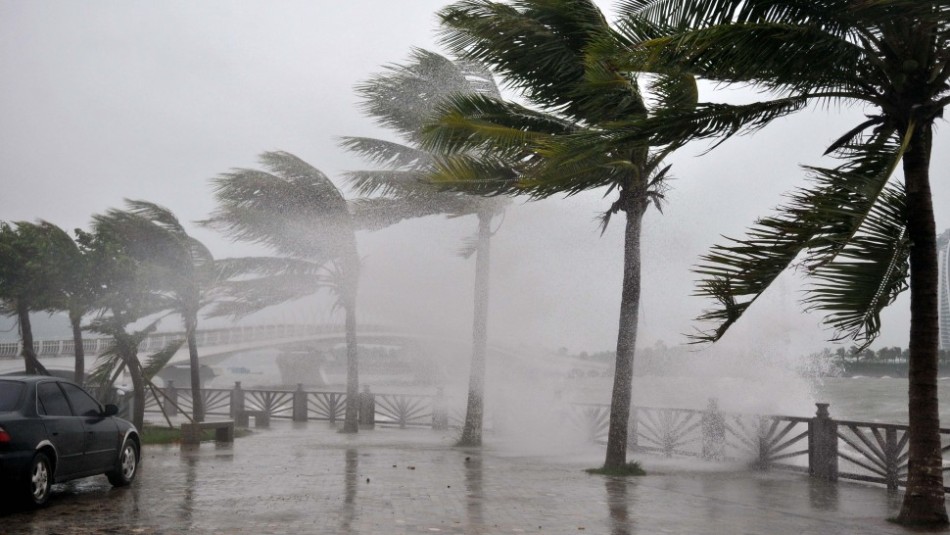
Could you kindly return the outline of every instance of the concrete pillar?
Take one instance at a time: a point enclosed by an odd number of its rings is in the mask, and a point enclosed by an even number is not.
[[[305,422],[308,418],[308,405],[307,394],[303,389],[303,385],[298,383],[296,391],[293,394],[293,421],[298,422]]]
[[[809,472],[811,476],[833,481],[838,480],[838,447],[837,422],[830,418],[827,403],[816,403],[817,409],[816,415],[809,423]]]
[[[358,402],[359,410],[358,422],[360,427],[371,429],[375,428],[375,395],[371,393],[369,385],[364,385],[364,391],[360,393]]]
[[[724,416],[718,406],[718,402],[716,398],[709,398],[707,406],[701,417],[702,447],[702,459],[709,460],[721,461],[725,459],[726,432],[726,425]]]
[[[245,397],[244,392],[241,388],[241,382],[236,380],[235,386],[231,393],[230,414],[231,419],[235,419],[239,413],[245,411]]]

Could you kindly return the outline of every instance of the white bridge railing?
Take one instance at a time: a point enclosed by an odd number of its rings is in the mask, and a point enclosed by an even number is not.
[[[258,341],[274,340],[343,333],[345,328],[339,324],[315,325],[276,324],[203,330],[197,331],[197,343],[199,347],[210,347],[232,345]],[[74,355],[74,340],[35,340],[33,349],[39,357],[65,356]],[[155,333],[147,337],[138,348],[142,352],[157,351],[171,342],[184,339],[184,332],[168,332],[166,333]],[[104,352],[111,342],[111,338],[87,338],[82,341],[86,355],[96,356]],[[17,358],[21,353],[23,343],[19,342],[0,342],[0,358]],[[380,325],[360,325],[360,330],[378,332],[384,330]]]

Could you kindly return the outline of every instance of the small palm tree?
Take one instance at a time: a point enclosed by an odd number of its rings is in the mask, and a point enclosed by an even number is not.
[[[83,345],[82,318],[94,310],[101,291],[101,285],[96,283],[94,269],[89,257],[84,250],[67,232],[51,223],[45,221],[40,223],[54,248],[57,258],[53,263],[56,268],[49,286],[49,299],[45,306],[49,312],[66,311],[73,335],[74,357],[74,380],[80,385],[85,381],[85,353]]]
[[[0,223],[0,302],[6,312],[17,317],[20,331],[26,373],[49,373],[36,357],[29,312],[52,309],[60,298],[55,289],[58,281],[62,280],[70,267],[70,247],[75,247],[71,239],[57,227],[47,222],[31,223],[25,221],[12,224]]]
[[[937,392],[938,333],[937,278],[937,246],[931,190],[930,167],[934,123],[950,101],[950,73],[946,59],[950,44],[950,3],[940,0],[854,2],[850,0],[827,0],[822,2],[721,0],[628,0],[621,5],[626,33],[660,36],[607,54],[613,64],[637,70],[677,70],[719,82],[753,84],[772,93],[772,99],[747,105],[703,104],[690,113],[678,111],[633,125],[616,140],[664,142],[673,139],[725,136],[766,125],[773,118],[799,110],[812,101],[864,106],[872,113],[827,148],[842,163],[834,168],[808,167],[812,180],[773,216],[760,220],[746,237],[712,249],[697,270],[704,276],[699,294],[712,297],[719,306],[701,317],[719,324],[699,340],[718,341],[783,270],[798,263],[814,281],[806,305],[824,312],[838,339],[853,339],[864,347],[879,333],[881,310],[909,285],[911,295],[908,483],[898,521],[907,524],[946,524]],[[898,167],[902,168],[903,180],[892,177]]]
[[[602,40],[620,39],[594,3],[588,0],[520,0],[510,3],[481,0],[464,0],[441,11],[445,45],[459,57],[487,64],[541,111],[481,95],[454,98],[441,111],[441,118],[427,130],[426,147],[452,156],[439,159],[434,179],[444,184],[486,194],[526,194],[539,198],[603,188],[616,193],[616,199],[601,220],[605,229],[612,215],[622,211],[626,217],[623,278],[616,358],[605,467],[618,469],[625,465],[640,292],[640,241],[642,217],[651,203],[659,207],[668,168],[661,166],[665,153],[651,153],[645,143],[623,144],[608,143],[614,122],[644,118],[648,112],[636,78],[615,72],[606,64],[588,65],[588,48]],[[666,106],[695,100],[693,80],[675,77],[659,79],[661,105]],[[569,152],[555,141],[580,132],[601,139],[605,146],[599,151]]]
[[[371,206],[376,213],[360,218],[375,229],[403,219],[436,214],[457,217],[473,214],[478,218],[478,233],[461,251],[464,257],[476,256],[473,344],[465,420],[459,445],[476,446],[481,444],[487,340],[491,222],[495,215],[501,213],[507,201],[444,190],[426,180],[439,156],[421,148],[424,124],[435,119],[434,111],[452,95],[481,94],[501,98],[490,71],[476,63],[451,60],[433,52],[415,49],[407,64],[388,67],[385,73],[373,77],[358,86],[357,91],[363,98],[363,110],[380,124],[396,132],[405,144],[364,137],[345,137],[342,145],[384,168],[347,173],[347,177],[360,195],[379,195],[383,197],[356,204],[358,213]]]
[[[285,152],[266,152],[259,157],[265,170],[236,169],[221,175],[213,181],[218,207],[205,223],[233,239],[264,245],[278,255],[274,257],[252,257],[220,260],[219,267],[224,300],[213,307],[212,314],[239,316],[325,289],[331,290],[337,297],[336,305],[344,310],[347,354],[347,394],[343,432],[354,433],[358,431],[358,365],[356,303],[360,267],[355,234],[356,226],[343,195],[323,173],[297,157]]]

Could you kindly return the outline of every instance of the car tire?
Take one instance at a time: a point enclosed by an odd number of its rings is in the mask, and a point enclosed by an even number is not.
[[[51,461],[45,453],[39,452],[34,455],[27,474],[27,485],[25,497],[28,504],[36,507],[40,507],[46,504],[49,498],[54,477]]]
[[[116,463],[115,469],[105,474],[112,485],[116,487],[127,486],[131,484],[137,474],[139,463],[139,450],[135,441],[129,438],[123,445]]]

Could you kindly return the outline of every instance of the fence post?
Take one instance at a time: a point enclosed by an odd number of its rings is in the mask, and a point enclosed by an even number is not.
[[[438,386],[436,395],[433,399],[432,416],[432,428],[435,430],[444,430],[448,428],[448,413],[444,393],[444,389]]]
[[[709,398],[707,406],[701,417],[702,447],[702,458],[705,460],[723,461],[725,459],[726,427],[725,419],[721,411],[718,406],[718,402],[716,398]]]
[[[888,490],[897,490],[899,485],[899,457],[900,451],[898,450],[897,437],[897,430],[893,428],[887,428],[885,431],[885,447],[886,483]]]
[[[838,443],[837,422],[830,418],[828,407],[829,403],[816,403],[817,411],[815,417],[809,421],[808,427],[809,435],[809,472],[811,476],[833,481],[838,481]]]
[[[298,422],[305,422],[308,418],[308,413],[307,394],[303,389],[303,385],[299,382],[296,390],[293,394],[293,421]]]
[[[244,391],[242,390],[240,381],[236,381],[235,386],[231,393],[230,413],[231,419],[236,419],[237,415],[245,410],[245,398]]]
[[[359,416],[358,421],[360,426],[369,429],[373,429],[375,426],[375,397],[373,393],[371,393],[369,385],[364,385],[364,391],[359,394]]]
[[[166,398],[164,402],[168,416],[177,416],[178,412],[178,398],[177,389],[174,385],[174,381],[169,380],[165,389]]]

